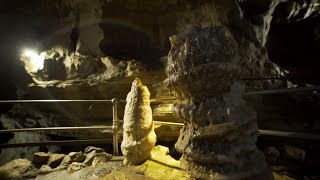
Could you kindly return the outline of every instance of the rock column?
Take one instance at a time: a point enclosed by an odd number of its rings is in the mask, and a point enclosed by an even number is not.
[[[150,93],[147,87],[143,85],[141,81],[136,78],[132,84],[131,90],[128,94],[126,100],[127,102],[125,108],[124,120],[123,129],[123,140],[121,145],[121,149],[124,156],[125,157],[124,162],[125,165],[136,165],[141,164],[149,158],[152,149],[156,142],[156,135],[154,131],[154,127],[152,117],[152,110],[150,106]]]
[[[175,146],[178,151],[183,154],[181,159],[181,167],[190,173],[192,177],[202,179],[274,179],[265,162],[263,154],[256,148],[257,135],[258,131],[255,112],[250,108],[246,104],[242,97],[243,87],[239,80],[242,72],[239,62],[239,58],[238,45],[230,33],[224,27],[214,27],[212,28],[191,28],[180,34],[170,37],[171,45],[166,70],[167,78],[164,83],[178,99],[174,106],[175,113],[185,120],[183,129],[181,130],[179,139]]]

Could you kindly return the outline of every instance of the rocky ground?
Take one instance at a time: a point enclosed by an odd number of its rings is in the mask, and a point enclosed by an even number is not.
[[[94,180],[129,179],[137,180],[144,179],[160,179],[164,180],[191,179],[188,173],[180,169],[180,162],[169,155],[169,148],[159,145],[154,147],[148,160],[141,165],[135,166],[123,166],[123,156],[113,156],[103,151],[103,149],[91,146],[87,147],[83,152],[71,152],[68,154],[61,154],[40,152],[35,153],[32,160],[22,159],[16,159],[0,167],[0,174],[3,180],[13,179],[34,180],[82,180],[90,179]],[[273,175],[276,180],[296,180],[294,179],[312,180],[319,179],[320,177],[314,174],[303,175],[302,173],[308,173],[312,172],[312,168],[316,169],[319,165],[315,164],[310,166],[312,153],[296,146],[288,145],[276,146],[266,146],[263,151],[266,157],[268,163],[273,172]]]

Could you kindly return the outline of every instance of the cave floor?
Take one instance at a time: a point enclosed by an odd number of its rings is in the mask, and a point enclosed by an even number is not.
[[[143,164],[139,166],[124,166],[122,163],[124,157],[118,156],[120,157],[114,157],[109,161],[103,165],[99,166],[91,167],[86,167],[80,170],[73,173],[68,173],[66,169],[57,171],[47,174],[43,175],[39,175],[34,178],[25,178],[25,180],[110,180],[115,179],[119,180],[126,179],[134,180],[153,179],[174,180],[178,180],[191,179],[188,173],[180,169],[163,164],[152,160],[148,160]]]

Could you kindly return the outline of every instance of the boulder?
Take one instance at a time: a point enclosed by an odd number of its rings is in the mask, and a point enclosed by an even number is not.
[[[72,172],[78,171],[85,167],[86,167],[86,165],[82,163],[76,162],[74,162],[70,164],[67,168],[67,172],[70,173],[74,173]]]
[[[71,152],[70,151],[69,156],[72,162],[83,162],[85,160],[85,156],[83,152]]]
[[[92,165],[93,167],[105,164],[106,163],[112,158],[112,155],[111,155],[107,153],[103,152],[101,153],[96,153],[92,160]]]
[[[52,168],[54,168],[58,167],[64,158],[65,156],[65,154],[52,154],[47,164]]]
[[[264,151],[266,158],[269,162],[273,162],[277,161],[277,160],[280,156],[280,152],[274,147],[267,147]]]
[[[154,160],[155,161],[159,162],[168,166],[179,168],[180,168],[180,161],[176,160],[169,155],[169,148],[164,146],[158,145],[152,149],[150,159]]]
[[[289,159],[297,161],[302,162],[305,160],[305,151],[299,148],[289,145],[284,145],[283,148],[283,153],[286,158]]]
[[[42,165],[40,169],[39,170],[39,174],[47,174],[54,171],[53,170],[49,165]]]
[[[90,146],[85,149],[86,157],[83,163],[87,165],[91,165],[92,161],[93,161],[97,154],[97,153],[101,154],[99,153],[105,153],[104,149],[96,147]],[[113,155],[110,155],[110,159],[112,156]]]
[[[89,147],[85,148],[85,153],[90,153],[92,151],[96,151],[96,153],[105,152],[104,149],[92,146],[87,146]]]
[[[16,179],[21,178],[23,174],[29,170],[31,166],[31,161],[30,161],[26,159],[18,159],[11,161],[7,163],[0,167],[0,179],[5,179],[3,180],[10,179]]]
[[[150,93],[147,87],[143,85],[140,79],[136,78],[132,84],[131,90],[128,94],[126,99],[126,103],[124,116],[123,131],[123,140],[121,145],[121,149],[124,156],[125,157],[124,162],[125,165],[136,165],[141,164],[146,161],[149,157],[152,149],[156,142],[156,135],[154,131],[154,126],[152,118],[152,111],[150,105]]]
[[[33,164],[37,167],[41,167],[43,165],[47,163],[50,157],[50,155],[44,152],[36,152],[35,154],[34,152],[32,163]]]
[[[66,167],[70,164],[72,163],[71,159],[69,155],[66,155],[62,161],[60,165],[60,166],[65,167]]]

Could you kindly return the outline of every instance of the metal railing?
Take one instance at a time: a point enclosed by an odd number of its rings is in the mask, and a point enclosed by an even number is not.
[[[55,131],[78,130],[104,130],[108,129],[113,135],[113,139],[101,139],[79,140],[70,140],[52,141],[34,142],[26,143],[4,144],[0,144],[0,148],[11,148],[31,146],[59,145],[87,144],[93,143],[95,144],[108,143],[113,142],[113,155],[118,156],[119,154],[119,146],[118,148],[119,140],[119,124],[124,121],[118,119],[118,103],[126,103],[126,100],[118,100],[116,97],[111,100],[58,100],[60,99],[55,100],[51,99],[43,100],[1,100],[0,104],[21,103],[56,103],[60,102],[65,103],[75,102],[92,103],[112,103],[113,112],[112,119],[112,126],[96,126],[74,127],[55,127],[33,128],[7,129],[1,130],[0,129],[0,133],[28,132]],[[177,123],[156,121],[154,123],[159,125],[178,126],[183,126],[183,123]],[[174,98],[165,98],[163,99],[151,99],[150,102],[153,103],[162,103],[166,101],[171,101],[176,99]]]
[[[119,141],[119,123],[124,121],[118,119],[118,104],[127,102],[124,100],[119,100],[115,98],[111,100],[1,100],[0,104],[15,103],[50,103],[65,102],[106,103],[112,103],[113,111],[113,115],[112,126],[97,126],[75,127],[56,127],[34,128],[10,129],[0,130],[0,133],[25,132],[54,131],[77,130],[104,130],[108,129],[113,135],[113,139],[102,139],[80,140],[51,141],[38,142],[27,143],[5,144],[0,144],[0,148],[9,148],[30,146],[49,145],[59,145],[82,144],[87,144],[94,143],[96,144],[113,142],[113,154],[118,157],[119,153],[118,147]],[[264,130],[259,130],[260,135],[283,137],[297,138],[301,139],[316,140],[320,140],[320,135],[314,134],[301,133],[291,132],[278,131]],[[243,95],[247,96],[256,95],[277,94],[298,92],[311,91],[316,91],[320,90],[320,86],[312,86],[314,87],[291,88],[279,89],[275,89],[259,91],[247,92]],[[181,127],[183,126],[183,123],[179,123],[159,121],[154,121],[154,125],[161,125]],[[167,101],[176,100],[173,98],[169,98],[165,99],[151,99],[150,102],[153,103],[163,103]]]
[[[4,104],[13,103],[51,103],[64,102],[62,103],[71,102],[97,103],[112,103],[113,111],[113,126],[97,126],[75,127],[54,127],[36,128],[32,128],[10,129],[0,130],[0,133],[24,132],[31,132],[50,131],[54,131],[77,130],[104,130],[109,129],[107,130],[112,130],[113,135],[113,139],[101,139],[79,140],[73,140],[51,141],[37,142],[27,143],[5,144],[0,144],[0,148],[10,148],[30,146],[54,145],[61,145],[84,144],[88,144],[93,143],[98,144],[110,142],[113,142],[113,154],[118,157],[118,138],[119,124],[117,106],[118,108],[118,100],[115,98],[111,100],[50,100],[52,99],[46,100],[1,100],[0,103]]]

